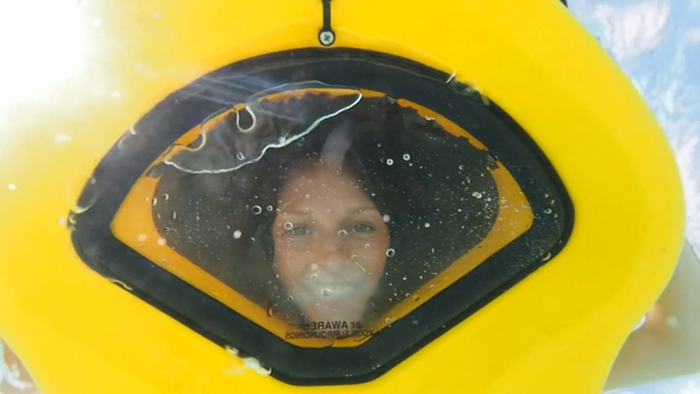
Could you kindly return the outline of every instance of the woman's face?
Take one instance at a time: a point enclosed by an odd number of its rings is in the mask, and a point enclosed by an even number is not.
[[[291,173],[291,177],[280,194],[279,211],[273,226],[273,234],[275,249],[275,268],[284,287],[295,303],[311,321],[361,321],[367,305],[384,270],[390,239],[388,230],[382,216],[352,175],[320,165]]]

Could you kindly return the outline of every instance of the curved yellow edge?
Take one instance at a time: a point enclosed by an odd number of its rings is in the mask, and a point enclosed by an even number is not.
[[[557,0],[514,2],[448,0],[437,3],[410,4],[399,0],[334,0],[332,4],[336,46],[365,48],[408,57],[444,71],[472,85],[508,112],[533,137],[560,175],[574,203],[576,218],[572,238],[558,256],[493,302],[373,382],[354,386],[301,388],[288,385],[246,369],[231,355],[89,269],[74,252],[65,226],[60,224],[100,159],[130,126],[165,96],[210,71],[239,60],[274,51],[319,45],[316,38],[321,22],[320,0],[214,1],[184,4],[152,0],[96,1],[80,6],[85,51],[80,78],[57,82],[41,100],[3,103],[0,137],[0,334],[25,362],[43,393],[242,392],[247,389],[265,393],[324,392],[469,392],[486,393],[601,392],[608,371],[624,339],[666,285],[681,249],[683,224],[681,186],[669,145],[648,108],[615,64]]]

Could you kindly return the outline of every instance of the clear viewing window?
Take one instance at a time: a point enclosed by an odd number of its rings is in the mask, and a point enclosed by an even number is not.
[[[534,221],[531,207],[512,176],[470,135],[446,119],[412,103],[371,92],[345,89],[312,88],[272,94],[216,114],[188,133],[158,160],[130,193],[114,225],[117,237],[157,264],[259,324],[276,335],[299,346],[357,346],[390,323],[404,317],[526,231]]]
[[[465,318],[553,257],[564,245],[573,223],[573,210],[564,189],[547,160],[523,130],[493,102],[446,74],[405,59],[372,52],[346,49],[303,49],[252,59],[219,69],[166,98],[131,128],[99,164],[79,200],[80,211],[69,216],[75,248],[86,263],[136,295],[215,342],[256,358],[278,379],[301,385],[351,383],[372,380]]]

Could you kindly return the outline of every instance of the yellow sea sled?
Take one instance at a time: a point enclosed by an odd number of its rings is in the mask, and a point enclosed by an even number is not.
[[[525,5],[454,1],[431,7],[409,7],[398,2],[307,1],[175,6],[152,3],[89,4],[84,7],[84,22],[100,21],[97,33],[88,36],[84,73],[73,83],[54,90],[44,102],[14,107],[2,129],[9,130],[1,149],[2,204],[0,290],[3,314],[0,335],[19,353],[43,392],[216,392],[251,389],[269,393],[310,390],[529,392],[600,392],[621,345],[667,284],[681,250],[683,225],[681,189],[672,154],[654,118],[627,79],[559,2],[544,0]],[[286,340],[287,325],[241,290],[230,286],[182,252],[159,244],[155,194],[149,182],[175,142],[187,146],[221,122],[258,103],[273,105],[316,94],[350,101],[329,101],[330,115],[350,106],[356,97],[395,100],[398,107],[436,122],[449,137],[470,141],[465,150],[491,153],[496,163],[485,172],[499,197],[522,198],[530,213],[496,217],[476,243],[489,251],[477,256],[470,250],[422,286],[439,285],[433,294],[421,293],[420,304],[394,302],[373,328],[376,335],[345,339],[346,343]],[[509,212],[499,199],[498,213]],[[514,221],[518,230],[505,232]]]

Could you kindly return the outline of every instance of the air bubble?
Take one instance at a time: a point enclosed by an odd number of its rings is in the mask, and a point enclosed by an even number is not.
[[[140,242],[145,242],[147,239],[147,235],[142,233],[138,235],[137,240]]]
[[[271,212],[275,209],[274,208],[272,205],[268,205],[267,207],[267,211],[270,212]]]
[[[387,317],[386,319],[385,317],[385,322],[388,323],[392,322],[392,318],[391,317]]]
[[[345,230],[339,230],[337,234],[339,238],[340,237],[346,237],[348,234],[349,233]]]
[[[390,166],[393,165],[393,159],[387,159],[386,162],[386,164]]]
[[[393,257],[395,254],[395,250],[393,248],[389,248],[388,250],[387,248],[386,255],[388,257]]]
[[[251,210],[254,215],[260,215],[258,214],[262,213],[262,208],[260,206],[256,205],[254,206],[253,206]]]
[[[245,160],[245,157],[242,152],[238,152],[237,156],[236,156],[238,160],[241,160],[239,161]]]
[[[309,199],[310,197],[310,195],[309,194],[305,194],[304,198],[305,196],[305,199]]]
[[[157,245],[159,246],[163,246],[166,245],[166,239],[162,237],[159,237],[157,241]]]
[[[163,195],[163,199],[166,201],[170,200],[169,199],[169,194],[165,193]]]
[[[15,184],[8,184],[8,189],[12,191],[15,191],[17,188]]]
[[[292,230],[294,227],[293,223],[289,222],[285,222],[283,226],[285,230]]]
[[[680,323],[679,319],[675,316],[668,316],[666,320],[667,325],[671,328],[677,328],[680,324]]]
[[[551,214],[552,212],[552,210],[548,208],[544,210],[544,213],[547,214]]]
[[[172,219],[177,219],[177,212],[175,211],[173,211],[172,215]]]
[[[240,239],[242,235],[242,232],[239,230],[235,230],[237,231],[234,231],[233,235],[234,239]]]
[[[330,295],[331,294],[331,290],[329,289],[322,289],[321,294],[326,297]]]
[[[416,295],[415,294],[412,298],[413,301],[416,302],[420,300],[420,296]]]
[[[314,271],[318,270],[318,265],[314,263],[313,262],[310,266],[310,268],[313,272]]]
[[[287,298],[288,301],[292,301],[294,300],[293,296],[289,295]]]
[[[153,200],[152,205],[155,206],[157,205],[158,199],[154,197]]]
[[[425,228],[429,228],[430,227],[430,223],[425,223],[424,226]]]
[[[473,191],[472,196],[478,199],[481,199],[482,197],[482,193],[478,192],[474,192]]]
[[[405,154],[404,153],[403,158],[405,161],[409,161],[411,157],[410,156],[409,154]]]
[[[391,220],[390,216],[388,214],[384,214],[386,215],[382,215],[384,216],[382,217],[384,222],[387,223]]]

